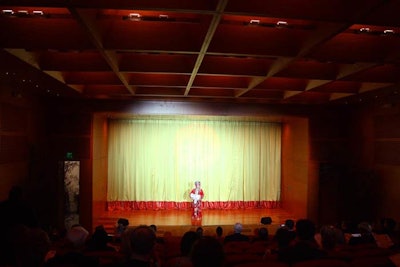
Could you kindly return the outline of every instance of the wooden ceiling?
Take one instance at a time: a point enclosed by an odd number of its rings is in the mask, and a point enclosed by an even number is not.
[[[312,104],[343,103],[359,101],[366,97],[379,98],[384,91],[386,97],[396,94],[400,79],[400,1],[389,0],[230,0],[61,0],[0,1],[0,82],[15,84],[20,94],[30,90],[44,95],[104,99],[165,99],[272,103],[277,104]]]

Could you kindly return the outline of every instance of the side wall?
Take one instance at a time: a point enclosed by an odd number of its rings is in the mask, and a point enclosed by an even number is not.
[[[107,197],[107,179],[108,175],[107,171],[108,157],[107,150],[108,152],[108,129],[107,116],[103,114],[94,114],[93,125],[93,178],[92,176],[93,182],[92,190],[93,198],[93,205],[92,209],[93,221],[99,221],[102,215],[105,210]],[[97,227],[94,224],[93,227]]]
[[[310,217],[308,213],[309,197],[310,188],[308,183],[309,177],[308,178],[309,171],[308,169],[309,153],[308,119],[291,117],[284,119],[282,131],[282,180],[281,189],[282,207],[291,213],[297,218],[301,218]]]
[[[368,188],[370,196],[367,203],[370,209],[374,210],[376,214],[376,218],[390,217],[400,221],[400,215],[398,209],[398,205],[400,201],[400,106],[399,101],[395,102],[388,102],[368,108],[362,109],[353,117],[354,127],[361,134],[353,139],[355,144],[361,148],[359,153],[356,158],[358,165],[366,166],[369,171],[369,175],[364,178],[364,187]]]
[[[34,209],[41,220],[40,223],[46,224],[51,218],[47,210],[51,205],[52,193],[42,194],[39,198],[37,192],[46,192],[48,187],[52,185],[51,181],[46,181],[47,163],[47,151],[45,117],[45,109],[42,101],[26,94],[15,94],[10,86],[0,85],[0,189],[0,200],[4,200],[8,197],[8,193],[12,186],[21,186],[23,190],[23,198]]]

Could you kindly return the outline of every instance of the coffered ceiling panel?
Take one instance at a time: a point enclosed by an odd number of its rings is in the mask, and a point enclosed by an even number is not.
[[[218,101],[285,104],[330,104],[357,103],[362,99],[375,99],[380,95],[389,96],[398,92],[400,72],[400,2],[395,0],[335,0],[327,1],[315,0],[283,1],[259,0],[210,0],[206,1],[190,0],[118,0],[114,1],[102,0],[71,1],[27,0],[15,1],[7,0],[0,3],[0,83],[18,86],[23,85],[24,91],[45,96],[104,99],[128,99]]]

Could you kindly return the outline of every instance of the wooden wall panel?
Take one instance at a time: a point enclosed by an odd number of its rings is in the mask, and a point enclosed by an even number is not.
[[[348,123],[348,119],[340,113],[337,113],[333,111],[332,114],[324,112],[318,115],[318,113],[312,115],[310,121],[310,129],[309,127],[310,138],[315,139],[332,139],[347,138],[349,132]]]
[[[52,154],[56,159],[62,160],[66,158],[66,154],[70,151],[73,155],[73,159],[79,160],[84,159],[90,159],[91,155],[91,140],[90,136],[54,136],[52,142]]]
[[[376,141],[375,144],[374,160],[376,164],[400,165],[400,140],[396,141]]]
[[[24,136],[2,135],[0,138],[0,164],[2,163],[22,161],[29,161],[29,150],[28,137]]]
[[[349,145],[348,141],[344,139],[342,140],[335,140],[331,139],[325,140],[315,140],[315,139],[311,141],[311,148],[310,159],[315,161],[328,162],[348,162],[349,158],[351,154],[349,150]]]
[[[91,113],[82,113],[79,109],[75,112],[72,110],[67,113],[58,113],[57,111],[50,116],[51,123],[49,126],[49,132],[53,134],[60,135],[91,135]]]
[[[374,132],[375,138],[400,138],[400,113],[395,113],[397,114],[391,114],[381,115],[375,116],[373,120],[374,122]]]
[[[1,107],[0,115],[1,113],[0,120],[1,131],[14,132],[24,133],[26,131],[28,119],[28,114],[29,110],[24,109],[18,106],[14,106],[10,104],[6,103],[2,103]]]

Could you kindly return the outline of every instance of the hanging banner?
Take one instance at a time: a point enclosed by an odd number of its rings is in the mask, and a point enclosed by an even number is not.
[[[63,164],[64,191],[65,197],[65,212],[64,221],[66,229],[70,229],[74,224],[79,224],[79,195],[80,165],[80,161],[64,161]]]

